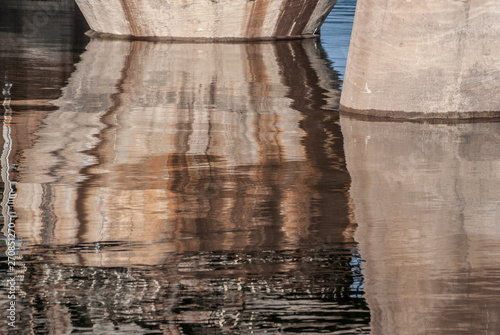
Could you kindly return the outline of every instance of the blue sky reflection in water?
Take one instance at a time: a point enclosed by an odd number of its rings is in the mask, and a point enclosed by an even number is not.
[[[73,2],[5,1],[2,5],[0,65],[3,84],[13,85],[4,95],[3,136],[5,154],[2,161],[3,189],[16,195],[14,202],[2,201],[5,210],[10,210],[16,225],[18,253],[23,256],[16,264],[17,291],[16,330],[0,323],[1,333],[24,334],[200,334],[323,333],[356,334],[367,332],[370,316],[364,299],[360,257],[353,236],[355,228],[348,191],[350,179],[345,166],[342,137],[337,112],[341,76],[334,66],[343,62],[346,48],[348,26],[335,35],[327,29],[337,21],[329,19],[320,41],[313,40],[256,44],[179,44],[94,40],[84,38],[85,25]],[[6,290],[0,290],[0,307],[9,304]],[[353,13],[340,0],[338,9]],[[11,275],[4,262],[1,276]],[[321,42],[327,45],[326,57]]]
[[[333,62],[333,66],[336,71],[340,73],[342,80],[344,75],[346,64],[352,27],[356,4],[356,0],[339,0],[334,9],[327,18],[321,30],[321,42],[323,47],[327,53],[327,57]]]

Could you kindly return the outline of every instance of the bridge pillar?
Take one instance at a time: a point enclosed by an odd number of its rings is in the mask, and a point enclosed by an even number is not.
[[[76,0],[77,3],[93,31],[98,34],[145,39],[174,39],[203,40],[207,39],[232,40],[267,39],[279,39],[315,36],[337,0],[182,0],[143,0],[139,1],[127,0]]]
[[[341,99],[341,110],[371,115],[410,118],[469,118],[500,115],[500,2],[493,0],[468,0],[464,1],[448,0],[358,0]]]

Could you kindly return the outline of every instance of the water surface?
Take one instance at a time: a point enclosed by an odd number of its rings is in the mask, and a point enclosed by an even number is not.
[[[340,1],[326,22],[320,39],[274,43],[228,44],[157,43],[86,39],[85,23],[72,1],[15,1],[2,1],[0,8],[0,76],[2,88],[2,141],[1,170],[3,228],[0,301],[0,333],[13,334],[259,334],[301,333],[306,334],[492,334],[500,332],[498,250],[500,207],[498,122],[401,122],[355,117],[337,112],[355,1]],[[7,279],[15,276],[16,328],[8,326],[9,287]],[[9,269],[8,226],[15,225],[16,265]]]
[[[5,222],[14,222],[17,235],[17,329],[12,330],[2,323],[2,330],[22,334],[136,334],[332,333],[353,334],[367,331],[370,317],[363,295],[362,263],[353,234],[352,207],[348,193],[350,179],[344,162],[342,137],[337,111],[340,80],[319,40],[242,44],[181,44],[75,39],[85,29],[71,2],[57,9],[57,19],[30,33],[15,20],[2,36],[13,42],[1,52],[4,83],[4,143],[3,170]],[[20,14],[18,18],[35,18],[41,6],[37,1],[23,1],[23,7],[9,3],[3,8]],[[6,291],[2,291],[1,307],[7,309]],[[48,38],[44,29],[53,29],[57,34]]]

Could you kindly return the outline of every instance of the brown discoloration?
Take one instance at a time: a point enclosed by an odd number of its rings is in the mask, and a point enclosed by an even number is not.
[[[283,6],[279,19],[278,19],[274,35],[277,36],[287,36],[290,31],[294,21],[294,17],[300,12],[300,8],[301,4],[296,1],[292,0],[288,0]]]
[[[133,6],[131,1],[125,0],[120,0],[125,16],[130,25],[131,33],[134,36],[142,36],[141,30],[139,25],[136,19],[136,15],[133,13],[137,13],[137,9]]]
[[[319,0],[307,0],[303,2],[303,5],[300,13],[297,17],[291,35],[300,35],[302,34],[312,15],[317,5]]]
[[[246,35],[247,38],[253,38],[261,36],[261,34],[269,3],[270,0],[255,0],[252,6],[249,21],[247,26]]]
[[[274,35],[277,36],[298,36],[302,34],[319,0],[305,0],[301,1],[293,0],[288,0],[284,5],[276,27]]]
[[[112,0],[76,0],[89,20],[92,29],[104,35],[115,34],[119,36],[130,36],[141,39],[208,41],[218,40],[225,41],[268,40],[309,37],[317,31],[337,0],[212,0]]]

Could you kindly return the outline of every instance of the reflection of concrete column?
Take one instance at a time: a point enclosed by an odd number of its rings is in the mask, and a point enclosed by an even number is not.
[[[423,0],[419,1],[389,0],[378,1],[358,0],[340,107],[345,111],[382,116],[417,117],[472,117],[500,111],[500,92],[498,84],[500,77],[500,3],[494,0],[466,1],[440,0]]]
[[[332,100],[339,94],[331,88],[333,74],[312,40],[270,44],[179,44],[92,40],[61,98],[53,103],[60,108],[49,114],[37,134],[38,140],[34,146],[22,153],[31,159],[22,162],[26,168],[20,176],[18,206],[21,213],[19,223],[23,234],[36,244],[95,244],[96,252],[77,256],[67,255],[65,260],[90,265],[129,265],[141,263],[160,264],[165,254],[173,251],[230,249],[245,246],[285,246],[307,238],[312,215],[318,215],[308,210],[324,196],[303,189],[320,182],[322,177],[310,160],[311,148],[303,144],[303,139],[313,135],[309,128],[300,126],[306,112],[319,113],[324,104],[321,98]],[[308,101],[300,93],[320,98],[316,106],[298,105],[295,100]],[[106,251],[106,245],[133,242],[140,246]],[[296,74],[292,81],[284,75],[287,70]],[[324,151],[331,143],[318,146]],[[346,197],[338,197],[342,207]],[[340,166],[338,174],[347,175]]]
[[[473,334],[500,331],[498,280],[500,227],[497,220],[500,215],[500,155],[498,151],[500,125],[496,123],[466,123],[460,124],[376,122],[341,116],[341,125],[345,140],[345,151],[348,169],[352,179],[351,194],[355,209],[355,219],[358,224],[355,239],[359,242],[361,255],[366,261],[363,272],[366,279],[365,293],[372,315],[372,334]]]

